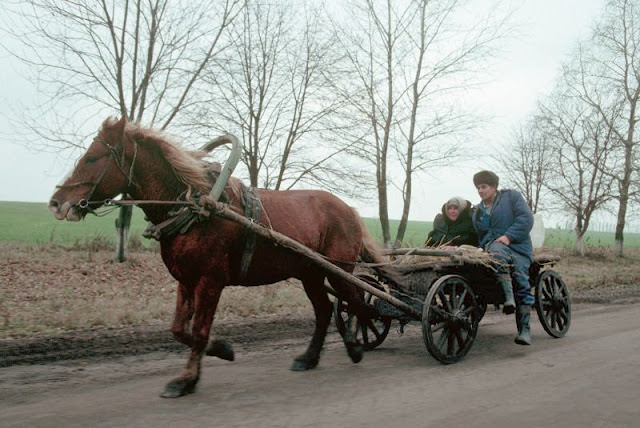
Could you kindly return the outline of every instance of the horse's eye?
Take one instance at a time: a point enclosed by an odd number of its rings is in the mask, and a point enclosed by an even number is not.
[[[85,158],[85,163],[90,164],[92,164],[96,162],[97,161],[97,157],[91,156],[89,156]]]

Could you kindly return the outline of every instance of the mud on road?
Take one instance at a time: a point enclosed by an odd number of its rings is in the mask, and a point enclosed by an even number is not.
[[[142,355],[154,352],[185,352],[185,346],[175,341],[169,330],[169,322],[119,328],[98,328],[68,332],[54,336],[24,339],[8,339],[0,340],[0,368],[15,365],[41,364],[58,361],[80,359],[103,360],[126,356]],[[247,346],[264,343],[275,343],[284,339],[299,341],[307,340],[313,331],[314,321],[312,317],[304,316],[294,316],[268,315],[239,320],[215,322],[213,328],[216,339],[224,339],[236,346]],[[573,304],[626,304],[640,301],[640,285],[622,285],[609,287],[605,290],[586,290],[572,294]],[[329,332],[335,332],[333,325]]]

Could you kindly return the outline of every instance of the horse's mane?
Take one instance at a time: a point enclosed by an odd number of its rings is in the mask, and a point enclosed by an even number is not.
[[[204,194],[208,193],[213,185],[210,179],[210,173],[219,174],[221,170],[221,165],[215,162],[211,163],[203,159],[208,153],[201,151],[194,151],[183,148],[165,133],[144,127],[137,123],[127,122],[124,129],[126,136],[130,139],[140,144],[155,147],[172,169],[178,180],[194,191]],[[234,177],[230,177],[225,188],[227,196],[231,193],[236,199],[241,200],[242,181]],[[100,133],[104,138],[109,131],[111,127],[117,126],[117,119],[109,118],[104,123]]]
[[[143,127],[136,123],[131,122],[127,122],[125,129],[125,133],[128,138],[142,145],[147,145],[156,147],[162,156],[171,167],[179,181],[192,189],[201,193],[207,193],[211,186],[208,176],[206,163],[189,151],[183,148],[169,137],[163,133],[152,129]],[[105,122],[103,128],[115,124],[113,120],[109,123]]]

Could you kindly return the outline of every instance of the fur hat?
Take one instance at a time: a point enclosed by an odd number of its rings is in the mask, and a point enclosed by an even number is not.
[[[458,207],[459,211],[464,211],[467,207],[467,200],[459,196],[454,196],[447,201],[445,205],[445,209],[448,209],[449,207],[454,205]]]
[[[477,173],[473,176],[473,182],[475,186],[482,184],[486,184],[490,186],[496,186],[497,188],[499,182],[499,178],[493,171],[484,170]]]

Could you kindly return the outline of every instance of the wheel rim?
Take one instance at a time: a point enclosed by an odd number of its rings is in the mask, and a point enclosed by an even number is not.
[[[567,287],[559,275],[550,269],[542,273],[537,281],[536,292],[536,312],[545,331],[550,335],[557,338],[564,336],[569,329],[571,321],[571,299]]]
[[[476,336],[479,320],[482,314],[482,309],[475,294],[463,277],[456,275],[447,275],[437,280],[431,287],[423,306],[423,316],[422,320],[423,336],[427,349],[434,358],[444,363],[454,363],[466,355],[470,349]]]

